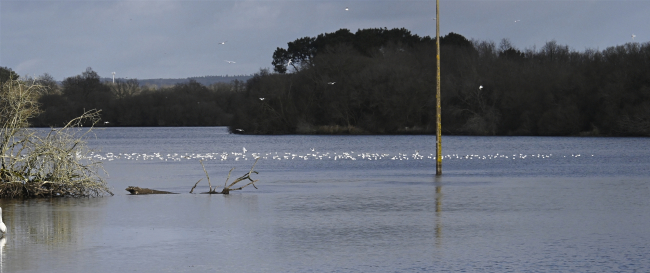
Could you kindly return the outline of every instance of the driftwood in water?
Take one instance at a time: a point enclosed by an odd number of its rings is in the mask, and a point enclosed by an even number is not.
[[[128,191],[133,195],[155,194],[177,194],[175,193],[166,191],[162,191],[145,188],[141,188],[132,186],[130,186],[125,189]]]
[[[249,171],[249,172],[238,178],[233,182],[229,184],[228,183],[231,173],[235,168],[233,168],[229,171],[228,176],[224,185],[224,187],[221,191],[217,191],[217,187],[212,188],[209,176],[201,160],[200,162],[203,168],[207,178],[209,186],[209,192],[203,192],[203,194],[229,194],[229,191],[240,190],[247,186],[252,185],[256,190],[257,188],[254,183],[259,180],[254,180],[249,177],[253,173],[257,174],[259,173],[253,170],[259,158],[257,158],[255,162]],[[247,184],[238,188],[231,188],[237,183],[244,180],[248,180],[251,181]],[[195,188],[201,180],[197,181],[190,191],[191,194]]]

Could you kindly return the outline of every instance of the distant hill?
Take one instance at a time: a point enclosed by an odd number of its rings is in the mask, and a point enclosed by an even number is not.
[[[225,83],[229,83],[235,80],[244,81],[250,79],[253,75],[234,75],[232,76],[226,75],[224,76],[204,76],[198,77],[178,78],[174,79],[170,78],[165,79],[161,78],[157,79],[138,79],[140,86],[155,86],[157,87],[172,86],[179,83],[186,83],[193,80],[203,85],[208,86],[212,84],[221,82]],[[101,80],[104,82],[112,82],[112,78],[102,78]],[[120,78],[116,78],[115,81],[124,81],[129,79]]]

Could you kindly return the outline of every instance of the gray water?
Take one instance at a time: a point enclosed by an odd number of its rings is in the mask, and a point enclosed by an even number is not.
[[[0,200],[8,233],[0,242],[0,271],[5,272],[650,272],[650,142],[645,138],[497,137],[443,137],[443,176],[435,178],[435,144],[432,136],[247,136],[227,134],[225,128],[109,128],[97,131],[89,143],[95,150],[93,158],[104,162],[107,180],[116,196],[90,199]],[[194,192],[207,192],[207,180],[198,159],[202,159],[213,185],[222,186],[230,169],[234,167],[233,178],[247,173],[256,157],[260,157],[255,168],[256,189],[251,186],[228,195],[188,194],[194,183],[203,178]],[[133,196],[124,190],[128,185],[171,191],[180,194]]]

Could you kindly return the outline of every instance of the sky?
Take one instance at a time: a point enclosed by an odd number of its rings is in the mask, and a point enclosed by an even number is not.
[[[287,43],[303,37],[311,37],[345,28],[353,32],[368,28],[406,28],[416,35],[435,37],[436,0],[303,0],[297,1],[275,0],[232,1],[210,0],[0,0],[0,66],[10,68],[21,76],[37,77],[46,73],[60,81],[68,77],[79,75],[89,66],[102,77],[131,78],[144,79],[253,74],[265,68],[272,68],[272,53],[279,47],[287,48]],[[604,50],[608,47],[634,42],[644,43],[650,41],[650,0],[440,0],[440,32],[443,36],[451,32],[457,33],[471,40],[500,42],[504,37],[520,50],[538,48],[553,40],[578,52],[588,49]]]

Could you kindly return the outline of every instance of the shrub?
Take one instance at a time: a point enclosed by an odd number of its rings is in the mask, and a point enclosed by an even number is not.
[[[11,79],[1,85],[0,94],[0,198],[10,198],[21,197],[25,198],[44,197],[94,197],[108,194],[112,195],[105,181],[97,174],[101,168],[101,162],[94,161],[87,156],[88,152],[85,139],[92,132],[93,126],[82,128],[84,124],[96,124],[100,119],[99,110],[91,110],[78,117],[73,119],[63,127],[58,129],[52,128],[46,135],[41,131],[28,128],[28,120],[36,116],[39,112],[37,101],[39,93],[44,86]]]

